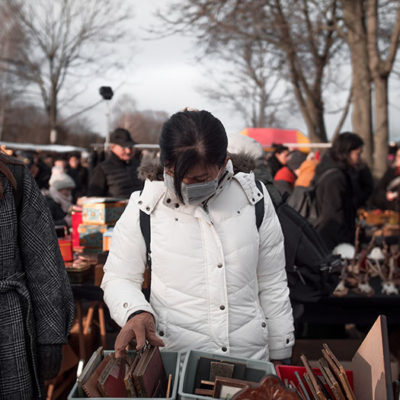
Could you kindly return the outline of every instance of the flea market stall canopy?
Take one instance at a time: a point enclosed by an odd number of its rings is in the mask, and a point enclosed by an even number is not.
[[[273,151],[273,145],[279,144],[283,144],[287,146],[292,149],[298,149],[305,152],[309,152],[310,150],[309,146],[304,147],[311,142],[308,137],[304,135],[301,131],[293,129],[264,128],[263,128],[246,128],[239,133],[249,137],[253,138],[261,144],[265,151]]]

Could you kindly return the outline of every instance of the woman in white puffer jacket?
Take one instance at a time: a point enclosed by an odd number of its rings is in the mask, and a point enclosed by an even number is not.
[[[266,188],[263,195],[257,188],[253,174],[235,173],[227,156],[227,139],[224,127],[219,120],[206,111],[183,111],[175,114],[164,124],[160,138],[161,162],[164,168],[164,181],[146,181],[143,191],[133,193],[125,211],[116,225],[102,283],[105,301],[114,320],[123,328],[116,341],[115,348],[117,357],[123,356],[125,348],[132,338],[136,337],[138,349],[144,344],[145,338],[154,345],[164,345],[169,351],[186,351],[193,349],[247,358],[281,360],[290,357],[294,341],[292,312],[286,278],[283,238],[279,222]],[[146,262],[146,248],[139,221],[140,211],[150,215],[151,233],[151,253],[152,267],[150,304],[141,292]],[[255,203],[264,196],[264,218],[258,231],[256,226]]]

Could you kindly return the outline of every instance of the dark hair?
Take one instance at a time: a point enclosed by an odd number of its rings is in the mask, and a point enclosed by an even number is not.
[[[281,144],[276,144],[278,145],[273,145],[274,150],[273,151],[274,156],[276,154],[280,154],[285,151],[289,151],[289,149],[288,147]]]
[[[338,162],[344,165],[349,165],[349,158],[350,152],[359,148],[363,146],[364,143],[360,136],[354,133],[350,132],[343,132],[333,141],[332,146],[330,150],[330,154],[333,160]]]
[[[160,156],[162,167],[174,167],[174,180],[175,190],[181,201],[183,201],[181,191],[182,180],[187,172],[196,165],[200,164],[217,165],[220,167],[224,164],[227,154],[227,137],[225,129],[221,122],[208,111],[192,111],[187,110],[173,114],[163,125],[159,141],[160,147]]]

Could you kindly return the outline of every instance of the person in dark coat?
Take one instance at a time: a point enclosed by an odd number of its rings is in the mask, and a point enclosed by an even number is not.
[[[118,127],[110,136],[110,153],[106,159],[95,167],[90,175],[88,192],[87,196],[100,196],[122,198],[128,199],[132,192],[143,189],[143,182],[137,178],[137,169],[140,163],[137,157],[135,157],[135,151],[133,147],[135,143],[132,139],[129,131]]]
[[[363,141],[357,134],[346,132],[339,135],[334,141],[332,146],[323,158],[317,167],[314,182],[316,194],[316,203],[318,211],[318,217],[315,226],[330,251],[339,243],[354,243],[355,233],[356,205],[354,199],[354,189],[352,183],[351,174],[354,169],[359,163],[363,145]]]
[[[0,334],[0,399],[45,399],[44,381],[56,376],[60,368],[62,357],[62,345],[67,342],[67,336],[72,325],[74,305],[71,288],[60,252],[52,218],[47,207],[46,202],[28,169],[16,160],[0,154]]]
[[[283,145],[277,145],[274,150],[272,155],[271,156],[267,161],[267,165],[271,173],[273,178],[274,178],[276,174],[287,162],[289,158],[289,148]]]
[[[69,157],[67,166],[66,167],[65,172],[73,179],[75,183],[75,187],[72,192],[73,203],[76,203],[77,199],[86,195],[88,187],[89,175],[88,169],[86,167],[82,166],[80,161],[80,157],[74,154]]]
[[[400,188],[400,149],[398,149],[396,153],[395,159],[393,165],[388,168],[385,173],[382,177],[378,182],[373,196],[371,201],[373,206],[383,210],[391,210],[400,211],[400,200],[399,196]]]

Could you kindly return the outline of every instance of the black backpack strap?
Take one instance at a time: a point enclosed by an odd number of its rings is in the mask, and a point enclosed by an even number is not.
[[[151,257],[150,242],[151,238],[150,225],[150,215],[147,214],[141,210],[140,211],[140,226],[141,230],[146,246],[146,259],[149,270],[151,271]]]
[[[140,210],[140,226],[141,232],[145,242],[146,248],[146,257],[148,273],[148,287],[142,288],[143,293],[147,301],[150,301],[151,285],[151,257],[150,242],[151,238],[150,221],[150,216],[141,210]],[[146,271],[145,273],[145,279],[146,277]]]
[[[264,215],[264,199],[263,197],[255,203],[255,207],[256,223],[257,229],[258,231],[262,223]],[[261,183],[259,180],[255,180],[256,185],[259,190],[263,193],[263,188]]]

